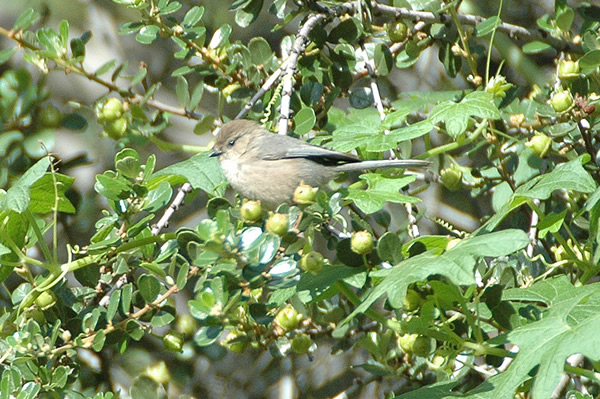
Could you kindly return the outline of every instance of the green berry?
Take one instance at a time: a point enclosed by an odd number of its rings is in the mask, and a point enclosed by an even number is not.
[[[189,314],[183,314],[177,318],[176,323],[176,330],[185,335],[191,336],[195,333],[196,329],[196,322],[194,318]]]
[[[98,119],[101,121],[108,121],[115,120],[121,118],[124,112],[124,107],[122,102],[119,98],[112,97],[107,99],[105,103],[100,106],[97,112]]]
[[[242,219],[246,222],[251,223],[257,222],[261,219],[262,213],[262,206],[260,201],[252,201],[244,199],[240,210]]]
[[[419,335],[415,340],[413,344],[413,353],[417,356],[426,357],[430,355],[435,349],[432,343],[434,341],[430,338],[422,335]]]
[[[441,170],[440,175],[441,180],[443,184],[447,189],[451,191],[455,191],[459,189],[462,184],[462,180],[463,172],[459,169],[453,166],[452,167]]]
[[[408,312],[412,312],[420,308],[422,302],[422,298],[419,293],[412,289],[408,289],[405,297],[403,301],[403,306],[404,310]]]
[[[291,348],[294,353],[301,355],[308,353],[309,350],[312,345],[312,341],[309,335],[304,333],[300,333],[295,335],[291,342]]]
[[[39,123],[43,126],[48,127],[56,127],[60,125],[62,121],[63,117],[62,113],[57,108],[52,105],[50,105],[41,109],[41,110],[38,116]]]
[[[373,250],[374,244],[373,238],[370,232],[363,230],[364,231],[359,231],[352,234],[351,241],[351,250],[356,253],[360,255],[364,255],[369,253]]]
[[[163,344],[166,350],[172,352],[182,352],[184,343],[183,334],[176,331],[169,331],[163,338]]]
[[[402,42],[407,38],[408,34],[408,28],[406,24],[401,21],[397,21],[387,26],[387,32],[389,37],[392,42]]]
[[[301,269],[312,274],[316,274],[323,268],[324,264],[324,258],[322,254],[316,251],[312,251],[302,256],[299,263]]]
[[[51,291],[43,291],[35,300],[35,304],[42,310],[47,310],[54,306],[56,303],[56,298],[55,294]]]
[[[552,106],[556,112],[561,113],[566,111],[570,109],[573,103],[573,98],[569,91],[557,91],[551,98],[550,102]]]
[[[293,202],[300,204],[311,204],[315,202],[318,188],[314,188],[309,185],[301,183],[296,189],[293,196]]]
[[[104,130],[111,139],[117,140],[121,139],[125,134],[127,130],[128,124],[127,119],[123,118],[119,118],[119,119],[107,121],[104,126]]]
[[[532,138],[531,136],[530,140],[525,145],[532,150],[535,154],[541,158],[544,158],[550,150],[552,143],[552,139],[548,136],[542,133],[537,132]]]
[[[280,326],[283,330],[288,331],[295,329],[299,324],[303,317],[297,310],[290,305],[288,305],[279,311],[275,317],[276,324]]]
[[[284,234],[288,231],[288,222],[289,218],[287,214],[275,213],[270,215],[266,223],[266,230],[271,233],[280,236]]]

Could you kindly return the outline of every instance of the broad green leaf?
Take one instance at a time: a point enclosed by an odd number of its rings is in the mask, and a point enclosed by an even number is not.
[[[431,112],[428,120],[434,125],[443,121],[450,136],[456,138],[467,129],[469,120],[473,117],[492,119],[500,119],[500,114],[493,102],[493,97],[491,93],[478,91],[467,94],[461,101],[457,103],[450,101],[442,103],[436,106]]]
[[[158,295],[160,291],[160,284],[156,277],[148,274],[143,274],[138,278],[137,284],[139,291],[143,298],[146,303],[150,303],[154,301]]]
[[[293,117],[294,123],[294,132],[298,135],[303,135],[311,131],[316,121],[315,113],[313,109],[308,107],[304,107]]]
[[[268,42],[262,37],[255,37],[250,40],[248,44],[248,48],[251,54],[253,64],[265,64],[272,58],[273,52]]]
[[[474,283],[474,273],[473,269],[476,263],[476,257],[485,256],[505,256],[525,247],[528,243],[527,233],[519,230],[507,230],[486,235],[466,238],[453,248],[440,255],[436,255],[430,251],[414,256],[401,262],[390,269],[379,270],[370,274],[371,277],[381,278],[381,282],[363,298],[361,302],[343,323],[348,322],[357,314],[365,311],[382,296],[387,294],[390,304],[395,307],[400,307],[405,296],[407,287],[413,282],[422,281],[432,275],[441,275],[447,278],[455,285],[469,285]]]
[[[217,158],[210,157],[208,153],[202,153],[196,155],[189,159],[167,167],[155,173],[152,178],[173,175],[184,177],[194,188],[201,189],[213,195],[221,196],[224,193],[226,180],[218,162]]]
[[[209,49],[213,49],[221,47],[228,42],[229,37],[232,31],[232,27],[228,24],[224,24],[214,33],[209,43]]]
[[[53,212],[57,205],[57,212],[70,213],[75,213],[76,210],[69,200],[65,195],[66,192],[71,186],[75,180],[75,178],[57,173],[46,173],[43,177],[34,183],[31,187],[30,192],[31,202],[29,206],[29,210],[34,213],[38,213],[43,214]]]
[[[578,62],[582,73],[587,74],[596,70],[600,64],[600,50],[593,50],[588,52],[581,57]]]
[[[243,28],[248,27],[251,23],[255,21],[259,14],[262,8],[263,0],[252,0],[244,7],[236,10],[235,16],[235,20],[237,25]]]
[[[176,95],[179,102],[186,110],[190,102],[189,86],[187,80],[182,76],[178,76],[177,78],[176,91]]]
[[[372,105],[374,101],[372,91],[369,87],[359,87],[351,91],[349,100],[350,104],[353,108],[359,109],[363,109],[368,107]]]
[[[18,17],[13,26],[12,30],[15,31],[25,30],[33,24],[39,19],[41,15],[32,8],[28,8]]]
[[[386,202],[403,203],[415,203],[421,201],[418,198],[400,194],[399,190],[415,180],[415,176],[410,176],[399,178],[389,178],[373,173],[360,175],[361,179],[367,181],[369,188],[366,190],[357,189],[350,187],[346,198],[352,200],[357,207],[366,214],[372,214],[382,209]]]
[[[559,165],[551,172],[540,176],[519,187],[514,194],[517,196],[522,196],[539,199],[548,199],[554,190],[571,190],[583,193],[592,193],[596,188],[596,183],[587,171],[583,168],[582,164],[584,156],[580,157],[567,163]]]
[[[42,178],[49,166],[49,160],[47,156],[41,159],[24,173],[8,190],[4,196],[0,197],[0,210],[12,210],[18,213],[21,213],[26,210],[29,205],[31,199],[30,190],[34,183]]]

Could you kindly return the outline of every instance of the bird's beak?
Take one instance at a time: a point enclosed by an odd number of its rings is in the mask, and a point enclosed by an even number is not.
[[[217,157],[223,154],[221,153],[223,152],[220,152],[213,148],[211,152],[209,153],[209,157]]]

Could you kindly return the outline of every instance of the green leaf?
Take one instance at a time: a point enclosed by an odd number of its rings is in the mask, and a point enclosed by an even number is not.
[[[328,41],[332,43],[341,43],[343,42],[353,44],[357,42],[362,36],[364,32],[362,22],[356,18],[352,17],[341,22],[331,30],[328,37]]]
[[[252,59],[253,64],[264,64],[271,60],[273,52],[268,42],[262,37],[255,37],[250,40],[248,44],[248,48],[250,52]]]
[[[203,6],[194,6],[187,12],[182,22],[182,26],[185,28],[189,28],[194,26],[202,19],[205,10]]]
[[[112,322],[113,319],[117,312],[119,303],[120,303],[121,294],[121,290],[117,289],[111,294],[106,314],[106,318],[108,322]]]
[[[14,54],[16,52],[17,48],[16,47],[14,48],[8,48],[0,51],[0,65],[1,65],[8,61]]]
[[[364,312],[376,301],[385,294],[393,307],[401,307],[408,285],[415,282],[422,281],[432,275],[443,275],[456,285],[469,285],[475,282],[473,269],[476,263],[475,257],[490,256],[505,256],[525,247],[529,241],[526,233],[515,229],[474,237],[465,238],[456,246],[440,255],[435,255],[433,250],[412,257],[401,262],[390,269],[385,269],[370,273],[371,277],[381,278],[381,282],[362,299],[361,303],[346,319],[343,324],[352,319],[356,314]]]
[[[12,30],[15,31],[25,30],[33,24],[39,19],[41,15],[32,8],[28,8],[18,17],[13,26]]]
[[[208,153],[202,153],[196,155],[189,159],[167,167],[157,172],[153,175],[153,179],[162,176],[175,175],[184,177],[194,188],[201,189],[213,195],[221,196],[224,192],[226,180],[216,157],[210,157]]]
[[[357,207],[366,214],[371,214],[383,209],[385,202],[404,203],[412,203],[421,202],[418,198],[400,194],[399,190],[415,180],[415,176],[410,176],[399,178],[389,178],[373,173],[360,175],[361,179],[367,181],[369,188],[366,190],[356,189],[349,186],[346,198],[352,200]]]
[[[31,199],[30,194],[30,189],[33,185],[36,182],[43,177],[49,166],[49,160],[47,156],[41,159],[24,173],[8,190],[4,196],[0,197],[0,210],[12,210],[18,213],[21,213],[25,211],[29,205]]]
[[[154,301],[157,297],[160,292],[160,284],[156,277],[147,274],[143,274],[138,278],[137,285],[139,291],[143,298],[146,303],[150,303]]]
[[[532,398],[549,398],[561,377],[566,359],[572,354],[580,353],[590,359],[600,359],[600,336],[596,333],[600,328],[600,313],[596,311],[600,305],[600,284],[596,283],[585,286],[574,287],[565,275],[555,278],[537,283],[531,287],[509,290],[502,296],[504,300],[519,300],[546,304],[547,308],[539,320],[517,328],[506,335],[505,341],[518,346],[519,352],[507,370],[487,380],[485,389],[482,385],[470,392],[467,398],[492,398],[503,399],[513,398],[516,390],[529,376],[530,371],[537,368],[531,393]]]
[[[148,376],[144,375],[140,375],[134,379],[133,383],[131,387],[130,394],[132,399],[167,399],[167,395],[163,386]]]
[[[194,134],[199,135],[205,134],[213,129],[215,118],[215,116],[211,114],[205,114],[196,124],[194,127]]]
[[[543,52],[547,50],[553,49],[553,48],[550,44],[539,41],[534,41],[528,43],[523,46],[522,51],[526,54],[538,54]]]
[[[210,345],[217,341],[221,335],[224,329],[221,325],[214,326],[200,327],[195,334],[193,339],[196,344],[201,347]]]
[[[315,111],[312,108],[304,107],[293,117],[294,123],[294,132],[298,135],[303,135],[311,131],[316,121]]]
[[[150,44],[159,39],[159,35],[160,29],[157,25],[147,25],[142,27],[139,32],[136,36],[136,40],[140,43],[145,44]]]
[[[189,104],[190,100],[189,88],[187,80],[182,76],[178,76],[177,78],[176,91],[176,95],[179,102],[186,110]]]
[[[221,47],[227,43],[230,35],[232,31],[232,27],[228,24],[224,24],[214,33],[209,43],[209,49],[213,49]]]
[[[444,102],[436,106],[431,112],[428,120],[433,124],[444,122],[449,135],[455,138],[461,134],[467,129],[469,120],[473,117],[492,119],[500,119],[500,114],[493,102],[493,97],[491,93],[478,91],[467,94],[459,103],[451,101]]]
[[[75,213],[75,208],[65,195],[66,191],[70,188],[75,180],[75,178],[57,173],[46,173],[42,178],[37,181],[31,186],[30,193],[31,202],[29,206],[29,210],[34,213],[43,214],[53,212],[57,206],[57,212],[70,213]]]
[[[578,63],[581,69],[581,73],[588,74],[596,70],[600,64],[600,50],[592,50],[583,55],[579,60]]]
[[[572,25],[574,19],[575,13],[572,8],[567,7],[558,12],[555,19],[557,27],[564,32],[568,32]]]
[[[305,105],[311,106],[317,103],[321,99],[323,92],[323,86],[320,82],[308,81],[301,87],[300,92],[300,96]]]
[[[375,48],[374,56],[375,66],[376,72],[378,76],[387,76],[391,71],[394,65],[394,61],[393,56],[390,50],[386,45],[382,43],[378,43]]]
[[[247,27],[256,20],[262,8],[263,4],[263,0],[251,0],[246,6],[240,9],[236,10],[235,16],[235,20],[237,25],[243,28]]]
[[[388,231],[382,236],[378,239],[376,248],[378,256],[384,261],[388,262],[392,264],[396,264],[400,262],[403,258],[402,253],[402,244],[399,238],[395,233]]]
[[[160,14],[162,15],[166,15],[171,14],[179,10],[182,6],[182,4],[176,1],[172,1],[165,6],[160,8]]]
[[[363,109],[371,106],[374,101],[372,92],[371,88],[367,87],[359,87],[351,91],[349,100],[350,104],[353,108],[359,109]]]
[[[476,37],[483,37],[489,34],[495,30],[502,22],[502,20],[496,16],[491,16],[493,17],[488,18],[484,21],[480,23],[476,26]]]
[[[514,195],[546,200],[556,190],[571,190],[583,193],[590,193],[594,191],[597,185],[594,180],[587,171],[583,168],[582,163],[585,155],[567,163],[558,165],[552,172],[542,175],[522,185],[516,191]]]

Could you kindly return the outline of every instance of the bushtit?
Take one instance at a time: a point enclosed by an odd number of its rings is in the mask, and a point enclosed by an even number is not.
[[[429,166],[431,162],[420,160],[381,160],[363,161],[352,155],[313,145],[292,137],[271,133],[254,121],[244,120],[234,120],[223,125],[217,136],[211,156],[218,156],[225,175],[232,187],[244,197],[254,200],[259,200],[267,207],[274,208],[285,202],[290,203],[297,187],[302,183],[315,187],[319,187],[331,180],[340,172],[351,172],[387,168],[417,168]]]

